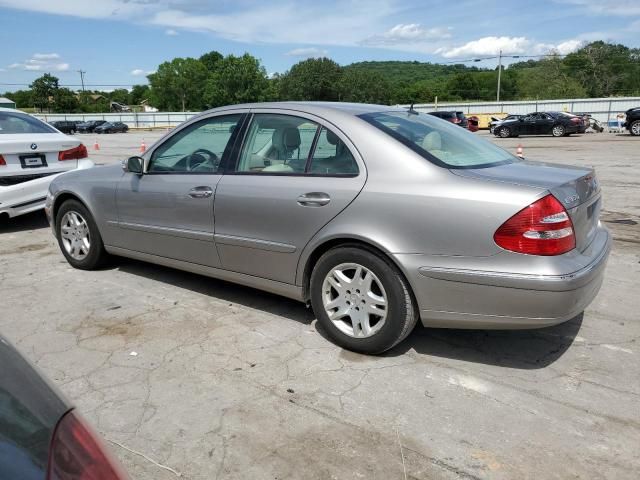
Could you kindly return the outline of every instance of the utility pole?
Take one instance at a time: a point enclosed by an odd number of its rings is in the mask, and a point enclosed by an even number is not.
[[[499,59],[498,68],[497,91],[496,102],[498,103],[500,102],[500,98],[501,78],[501,74],[502,66],[501,62],[502,58],[502,50],[500,50],[499,52],[498,61]]]
[[[87,71],[80,70],[76,71],[79,73],[81,78],[82,92],[85,93],[84,79],[84,75],[86,72]]]

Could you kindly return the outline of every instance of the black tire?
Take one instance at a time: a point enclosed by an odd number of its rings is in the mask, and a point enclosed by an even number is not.
[[[379,354],[388,350],[396,345],[406,338],[416,325],[418,318],[418,310],[407,282],[399,270],[387,259],[380,256],[372,251],[356,246],[344,246],[331,249],[321,256],[315,266],[311,275],[310,289],[312,306],[317,319],[334,343],[344,348],[355,352],[367,354]],[[371,271],[379,280],[387,294],[386,320],[379,331],[368,337],[358,338],[343,333],[329,318],[323,304],[323,284],[326,277],[333,268],[344,263],[356,263]]]
[[[501,127],[496,131],[497,135],[501,138],[508,138],[512,136],[511,129],[508,127]]]
[[[631,135],[634,136],[640,136],[640,120],[636,120],[632,122],[631,123],[628,129]]]
[[[565,136],[566,132],[566,128],[562,125],[561,124],[557,124],[552,127],[552,136],[556,137],[560,137]]]
[[[93,270],[105,264],[108,258],[100,233],[93,217],[86,207],[77,200],[66,200],[60,207],[56,215],[55,224],[56,232],[56,236],[61,251],[70,265],[77,269],[86,270]],[[85,257],[80,260],[72,257],[66,249],[63,243],[61,226],[64,215],[69,212],[74,212],[80,215],[86,222],[89,232],[90,245],[89,250]]]

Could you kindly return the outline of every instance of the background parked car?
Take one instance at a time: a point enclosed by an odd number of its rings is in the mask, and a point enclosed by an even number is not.
[[[468,120],[465,116],[463,112],[459,111],[436,111],[432,112],[429,112],[429,114],[448,121],[452,123],[456,124],[464,128],[468,128]]]
[[[53,121],[48,123],[61,132],[68,134],[73,134],[77,132],[78,128],[78,124],[82,122],[78,121],[70,121],[64,120],[66,121]]]
[[[630,133],[632,135],[636,136],[640,136],[640,107],[636,107],[626,111],[626,121],[624,125]]]
[[[80,133],[89,133],[93,132],[95,128],[104,124],[107,123],[105,120],[92,120],[84,122],[78,124],[77,127],[77,131]]]
[[[123,133],[128,131],[129,127],[125,124],[121,122],[107,122],[103,124],[94,128],[94,133]]]
[[[477,132],[479,129],[479,121],[478,117],[474,116],[470,116],[467,120],[468,120],[468,127],[469,131],[473,132]]]
[[[493,117],[492,118],[491,122],[489,123],[489,127],[490,133],[494,133],[495,128],[500,125],[505,121],[510,120],[515,120],[519,119],[522,115],[510,114],[503,118]]]
[[[117,461],[113,458],[99,437],[79,414],[4,337],[0,336],[0,419],[0,479],[47,480],[105,479],[124,480],[129,478]]]
[[[44,208],[49,183],[55,176],[66,171],[93,167],[93,163],[89,160],[86,147],[77,139],[61,133],[46,123],[32,116],[16,110],[0,108],[0,217],[13,217]]]
[[[582,118],[575,115],[563,112],[535,112],[516,118],[502,121],[499,126],[494,127],[493,133],[501,138],[516,137],[520,135],[551,135],[555,137],[567,136],[574,133],[584,132],[585,126]]]

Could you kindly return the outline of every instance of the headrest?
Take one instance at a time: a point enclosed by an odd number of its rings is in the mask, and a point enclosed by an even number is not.
[[[428,151],[438,150],[442,150],[442,142],[440,133],[433,131],[435,132],[431,132],[425,136],[422,142],[422,148]]]
[[[327,141],[331,144],[335,146],[336,145],[341,141],[337,135],[333,132],[329,130],[326,130],[326,135]]]
[[[290,151],[297,149],[301,143],[301,137],[298,129],[293,127],[288,127],[286,128],[278,129],[273,132],[272,139],[272,145],[279,150]]]

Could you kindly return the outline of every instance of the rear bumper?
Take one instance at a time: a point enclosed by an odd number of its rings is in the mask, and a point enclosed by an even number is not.
[[[584,262],[577,270],[551,275],[543,275],[444,267],[417,266],[414,258],[408,276],[420,309],[422,321],[425,326],[448,328],[507,329],[537,328],[557,324],[571,319],[583,312],[596,296],[603,282],[604,272],[611,247],[611,238],[607,229],[601,228],[589,248],[579,256]],[[403,266],[407,266],[405,261],[413,256],[404,256]]]

